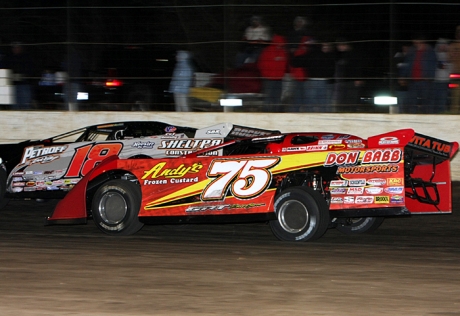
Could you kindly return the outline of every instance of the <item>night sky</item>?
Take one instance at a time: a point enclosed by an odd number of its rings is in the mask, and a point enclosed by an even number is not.
[[[346,37],[368,53],[370,64],[380,64],[382,69],[386,69],[389,56],[416,32],[425,33],[428,39],[434,41],[440,37],[452,38],[456,25],[460,24],[460,5],[457,1],[445,2],[387,2],[367,1],[363,3],[344,3],[340,1],[298,1],[291,0],[275,1],[268,0],[250,1],[229,0],[219,1],[204,0],[146,1],[87,1],[83,0],[53,1],[42,0],[14,2],[2,0],[0,5],[2,49],[7,50],[10,42],[23,41],[37,58],[47,64],[59,64],[69,42],[76,43],[85,53],[88,68],[97,67],[98,62],[111,47],[134,44],[174,51],[183,47],[194,52],[198,62],[206,71],[218,72],[228,68],[238,47],[238,43],[250,17],[255,14],[262,16],[273,33],[284,35],[291,30],[293,18],[299,14],[308,18],[311,34],[320,40],[333,40],[339,37]]]

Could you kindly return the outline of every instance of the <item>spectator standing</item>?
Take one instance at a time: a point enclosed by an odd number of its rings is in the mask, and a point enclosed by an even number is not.
[[[302,41],[293,52],[292,51],[289,57],[289,74],[290,80],[287,88],[289,92],[287,92],[292,98],[292,103],[294,106],[292,110],[294,112],[301,112],[301,108],[307,103],[307,92],[306,81],[308,74],[308,69],[302,65],[297,65],[293,62],[295,58],[304,57],[308,55],[308,49],[307,45],[308,37],[304,36],[301,40]]]
[[[352,106],[358,104],[360,90],[364,83],[362,79],[363,75],[363,61],[361,56],[358,51],[356,51],[352,45],[344,39],[339,39],[336,45],[338,56],[335,67],[335,102],[337,106]],[[350,110],[348,107],[344,110]]]
[[[245,63],[256,63],[259,55],[264,47],[265,48],[270,41],[270,32],[269,27],[265,26],[260,16],[252,16],[250,20],[250,25],[245,29],[242,40],[243,40],[243,47],[241,51],[237,54],[236,61],[236,67],[240,67]]]
[[[316,43],[314,44],[309,44],[308,53],[301,56],[293,58],[293,64],[300,67],[303,67],[309,75],[309,78],[305,81],[306,104],[306,111],[313,112],[332,112],[332,102],[333,84],[335,69],[335,56],[332,43]]]
[[[4,66],[12,71],[13,75],[13,83],[15,90],[16,101],[12,108],[16,110],[23,109],[30,109],[32,104],[33,92],[31,78],[34,73],[34,64],[32,59],[24,49],[22,43],[18,42],[13,42],[12,47],[11,54],[6,56],[4,62]]]
[[[451,112],[454,114],[460,114],[460,25],[457,25],[455,32],[455,39],[449,46],[449,55],[452,67],[452,73],[458,75],[450,81],[455,86],[452,90],[451,103]]]
[[[293,22],[293,28],[286,37],[287,43],[287,47],[290,53],[294,53],[298,46],[306,41],[305,36],[309,39],[311,38],[311,35],[307,28],[308,23],[306,18],[301,16],[296,16]]]
[[[68,48],[67,53],[63,62],[62,63],[62,67],[67,73],[67,79],[64,88],[65,101],[68,107],[68,111],[78,111],[78,92],[82,90],[81,88],[82,74],[82,59],[80,53],[75,46],[71,45]]]
[[[173,93],[175,104],[175,111],[180,112],[187,112],[191,111],[188,96],[190,88],[192,85],[194,70],[191,61],[191,54],[187,51],[178,51],[176,55],[176,64],[172,75],[172,79],[170,83],[169,92]]]
[[[438,62],[437,63],[437,67],[435,71],[434,90],[432,109],[431,113],[437,113],[435,114],[443,113],[447,111],[448,104],[449,82],[452,66],[449,59],[448,52],[448,40],[440,38],[437,42],[435,49],[436,54]]]
[[[403,82],[407,80],[406,84],[408,88],[407,100],[407,104],[405,112],[413,114],[418,113],[432,113],[432,108],[433,82],[437,65],[437,58],[434,50],[426,41],[425,37],[419,33],[413,39],[413,45],[406,56],[406,60],[407,66],[404,70],[403,75]]]
[[[403,75],[407,66],[406,60],[406,56],[411,47],[410,43],[403,43],[400,51],[395,54],[394,59],[394,64],[395,68],[396,78],[398,78],[395,83],[395,91],[397,99],[398,107],[398,113],[403,113],[407,102],[407,82],[404,80],[399,80]]]
[[[290,63],[287,76],[285,76],[283,92],[283,99],[292,99],[293,111],[298,112],[301,106],[305,104],[306,100],[305,81],[308,75],[305,68],[301,67],[297,67]],[[293,21],[293,28],[287,35],[287,47],[290,57],[290,62],[295,57],[304,55],[307,51],[307,43],[313,40],[312,38],[308,29],[307,30],[308,23],[307,18],[300,16],[296,16]]]
[[[263,90],[265,94],[265,104],[268,111],[275,112],[281,112],[282,81],[287,69],[289,56],[285,46],[285,38],[279,35],[274,35],[272,39],[272,43],[262,51],[259,57],[257,65],[263,80]]]

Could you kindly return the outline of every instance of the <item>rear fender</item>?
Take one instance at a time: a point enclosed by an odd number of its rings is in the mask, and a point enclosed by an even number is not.
[[[455,155],[458,150],[459,146],[457,142],[449,142],[432,137],[416,133],[412,139],[405,148],[405,196],[406,206],[412,214],[448,213],[452,213],[452,196],[451,173],[450,161]]]
[[[115,169],[119,158],[118,156],[111,156],[101,162],[77,183],[69,192],[56,206],[51,216],[47,217],[45,220],[45,225],[60,224],[82,224],[86,223],[87,215],[87,209],[86,204],[88,183],[95,178],[108,170]]]

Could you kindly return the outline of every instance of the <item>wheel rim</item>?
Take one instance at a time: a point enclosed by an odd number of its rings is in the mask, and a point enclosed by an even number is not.
[[[278,219],[280,224],[284,230],[290,233],[298,233],[304,230],[308,224],[309,220],[309,214],[307,209],[305,205],[300,202],[296,200],[290,200],[283,203],[278,212]]]
[[[116,225],[120,223],[125,217],[127,213],[127,204],[123,196],[116,192],[109,192],[104,194],[100,200],[98,207],[98,212],[102,220],[106,223],[112,225]]]

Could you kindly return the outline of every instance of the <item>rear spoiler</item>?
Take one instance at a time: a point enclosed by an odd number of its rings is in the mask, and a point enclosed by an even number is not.
[[[424,135],[422,134],[416,133],[407,145],[407,147],[444,159],[452,159],[456,152],[458,151],[459,145],[457,142],[450,142],[442,140],[429,136]]]

